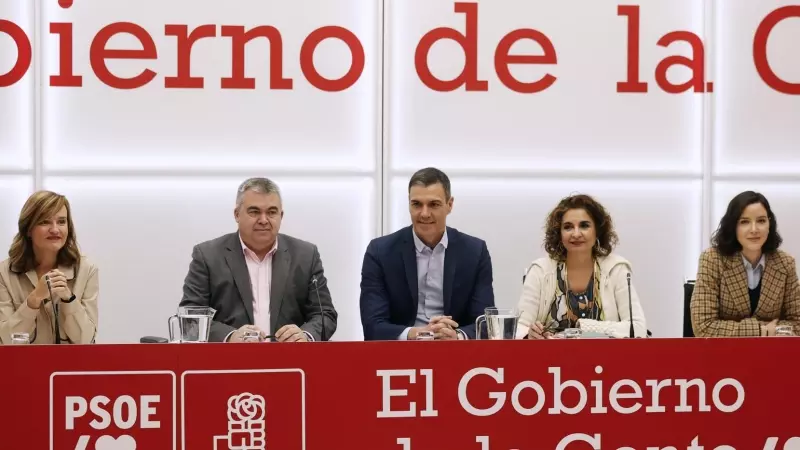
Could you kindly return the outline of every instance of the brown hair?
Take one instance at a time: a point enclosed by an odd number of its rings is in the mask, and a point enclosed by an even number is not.
[[[32,241],[29,235],[31,229],[41,221],[56,215],[62,207],[66,207],[67,211],[68,232],[65,243],[57,255],[57,264],[67,266],[76,265],[80,259],[80,253],[77,243],[75,228],[72,219],[71,209],[68,200],[62,195],[48,191],[38,191],[31,195],[23,206],[18,222],[18,232],[12,242],[9,252],[11,270],[17,273],[23,273],[35,269],[37,265]]]
[[[610,216],[601,204],[589,196],[580,194],[569,196],[561,200],[546,218],[544,248],[553,260],[563,261],[566,257],[566,250],[563,245],[561,231],[563,216],[570,209],[582,209],[586,211],[594,223],[599,244],[593,247],[593,256],[606,256],[611,253],[618,242],[618,238],[613,228],[613,223]]]

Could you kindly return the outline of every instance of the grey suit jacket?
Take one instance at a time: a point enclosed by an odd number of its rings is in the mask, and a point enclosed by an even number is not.
[[[270,293],[270,325],[272,334],[285,325],[294,324],[312,335],[315,340],[329,340],[336,329],[338,315],[333,305],[317,247],[313,244],[282,234],[278,234],[278,248],[272,260],[272,281]],[[247,324],[253,324],[253,295],[248,271],[238,232],[196,245],[193,250],[191,263],[184,284],[181,306],[210,306],[217,311],[211,328],[209,340],[213,342],[222,342],[230,332]],[[323,319],[325,324],[325,337],[321,336]],[[320,299],[315,292],[314,278]]]

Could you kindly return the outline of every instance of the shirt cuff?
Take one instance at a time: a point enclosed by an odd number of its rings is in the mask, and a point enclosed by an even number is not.
[[[308,332],[307,331],[303,331],[303,332],[306,336],[308,341],[310,342],[314,342],[315,340],[313,336]]]
[[[458,336],[458,340],[468,340],[468,337],[464,331],[460,329],[458,329],[454,330],[456,331]]]
[[[230,341],[229,340],[231,336],[236,330],[234,328],[234,330],[228,333],[223,341],[224,342],[226,343]]]
[[[408,327],[399,335],[397,339],[400,340],[408,340],[408,335],[411,329],[411,327]]]

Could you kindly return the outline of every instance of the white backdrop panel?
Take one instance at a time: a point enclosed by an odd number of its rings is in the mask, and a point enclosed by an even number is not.
[[[33,167],[34,73],[34,59],[32,59],[30,67],[25,76],[17,83],[9,87],[0,87],[0,169],[29,169]],[[32,36],[34,25],[33,2],[26,0],[2,0],[0,4],[0,18],[16,23],[28,36]],[[0,75],[8,73],[15,66],[18,59],[18,51],[14,40],[5,33],[0,33]],[[31,49],[34,44],[30,41]]]
[[[0,261],[4,260],[8,258],[8,250],[12,241],[18,230],[18,220],[21,209],[30,194],[33,183],[33,176],[7,176],[0,176],[0,212],[0,253]]]
[[[756,182],[732,181],[730,182],[718,182],[714,183],[713,212],[711,223],[711,231],[716,230],[720,220],[724,214],[731,199],[743,191],[753,190],[766,196],[775,215],[778,223],[778,230],[783,238],[783,244],[781,248],[795,257],[800,257],[800,241],[797,237],[797,230],[800,230],[800,204],[797,194],[800,190],[800,183],[782,182]]]
[[[798,3],[791,0],[716,0],[716,63],[717,92],[714,96],[716,118],[715,173],[746,173],[756,171],[772,173],[800,173],[800,161],[797,157],[797,143],[800,139],[800,104],[797,96],[783,94],[769,87],[758,74],[753,58],[753,39],[759,24],[772,11],[781,6]],[[771,34],[767,44],[767,58],[776,75],[789,82],[800,83],[800,60],[797,50],[800,39],[800,18],[789,18],[778,24]]]
[[[682,285],[687,276],[694,278],[700,246],[701,212],[701,184],[700,180],[668,181],[630,180],[626,181],[582,180],[494,180],[455,177],[451,179],[454,200],[454,208],[447,225],[486,240],[492,257],[496,302],[499,306],[516,307],[520,295],[523,270],[535,259],[545,255],[542,244],[546,217],[561,198],[575,192],[590,194],[603,204],[612,216],[620,241],[617,252],[631,261],[633,268],[633,282],[640,296],[650,329],[658,337],[680,337],[682,333],[683,307]],[[410,224],[407,199],[407,177],[392,180],[390,223],[392,231]]]
[[[702,114],[702,94],[673,95],[662,93],[654,81],[654,68],[664,57],[676,54],[689,55],[689,45],[676,44],[667,49],[655,45],[659,38],[668,31],[687,30],[701,34],[703,19],[703,2],[684,0],[645,3],[641,10],[641,80],[650,83],[648,94],[617,94],[616,83],[626,79],[627,19],[617,15],[618,1],[602,0],[580,3],[581,15],[575,15],[575,3],[544,0],[527,1],[479,2],[478,39],[479,79],[488,80],[489,92],[436,92],[423,85],[414,69],[415,46],[427,31],[444,26],[465,32],[464,13],[455,13],[452,0],[389,0],[387,44],[391,162],[393,169],[414,171],[422,160],[431,165],[480,170],[571,170],[647,172],[672,171],[700,173]],[[506,34],[517,28],[533,28],[549,36],[558,54],[558,65],[512,65],[511,72],[517,79],[531,83],[549,73],[558,79],[546,92],[525,95],[509,90],[500,82],[494,68],[495,47]],[[433,45],[428,59],[432,73],[443,81],[456,78],[464,66],[464,53],[454,41],[443,40]],[[511,54],[542,55],[542,47],[528,39],[512,45]],[[688,81],[688,71],[676,67],[667,73],[673,84]]]
[[[108,0],[100,2],[77,1],[70,10],[62,10],[56,2],[44,2],[43,18],[47,22],[74,22],[74,71],[84,77],[82,88],[46,87],[43,92],[44,163],[47,169],[115,168],[128,169],[229,169],[241,167],[243,159],[252,167],[277,168],[373,170],[377,138],[379,57],[378,34],[380,19],[375,0],[345,0],[322,2],[313,0],[281,1],[240,0],[223,4],[216,0],[138,1]],[[300,45],[313,30],[330,25],[345,27],[357,36],[364,48],[366,63],[362,76],[351,88],[341,92],[322,92],[304,79],[300,64]],[[108,60],[109,71],[121,77],[132,77],[149,68],[158,74],[150,84],[135,90],[115,90],[103,84],[93,75],[89,61],[90,42],[101,28],[116,21],[134,22],[148,30],[158,50],[158,60]],[[231,37],[222,37],[219,25],[240,25],[249,29],[262,25],[276,26],[283,40],[283,76],[293,80],[293,90],[270,90],[270,46],[265,38],[257,38],[246,46],[246,76],[257,78],[255,90],[220,89],[221,78],[231,76]],[[188,24],[190,30],[205,24],[215,24],[217,37],[198,40],[192,50],[192,76],[205,77],[205,89],[164,89],[164,78],[177,75],[177,48],[175,36],[165,36],[165,24]],[[347,73],[351,63],[350,49],[340,40],[329,39],[321,42],[314,56],[317,69],[325,78],[338,79]],[[47,34],[43,40],[43,64],[46,75],[58,73],[58,37]],[[124,33],[109,40],[109,49],[142,49],[141,42]]]
[[[237,230],[233,216],[236,188],[243,179],[223,178],[144,179],[140,178],[46,178],[46,186],[67,195],[73,205],[75,224],[82,250],[99,265],[101,290],[99,343],[137,342],[142,335],[167,335],[166,320],[175,310],[181,297],[183,283],[195,244]],[[376,183],[373,178],[274,178],[281,188],[284,199],[285,217],[281,231],[318,245],[339,321],[334,340],[359,340],[363,338],[358,304],[360,272],[363,253],[377,226],[377,212],[375,207]]]

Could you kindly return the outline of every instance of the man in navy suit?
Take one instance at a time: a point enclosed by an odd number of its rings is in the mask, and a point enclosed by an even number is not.
[[[371,240],[363,260],[360,303],[361,317],[365,340],[415,340],[420,331],[432,331],[436,340],[475,339],[475,320],[488,307],[494,306],[492,268],[491,259],[485,242],[446,226],[446,219],[453,207],[449,177],[440,170],[433,168],[424,168],[415,173],[409,181],[409,207],[412,225],[389,235]]]

